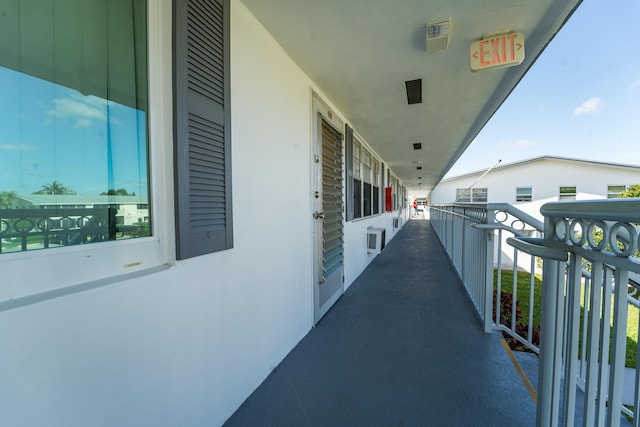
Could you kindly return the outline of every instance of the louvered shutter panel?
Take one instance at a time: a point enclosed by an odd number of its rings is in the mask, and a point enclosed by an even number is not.
[[[346,221],[352,221],[354,216],[353,183],[353,130],[349,125],[345,125],[345,154],[346,176]]]
[[[174,36],[175,156],[177,259],[184,259],[232,247],[229,80],[228,0],[174,0]]]

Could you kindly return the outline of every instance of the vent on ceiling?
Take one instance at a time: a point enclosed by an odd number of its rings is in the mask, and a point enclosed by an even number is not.
[[[408,104],[415,104],[422,103],[422,79],[417,79],[415,80],[405,81],[407,97]]]
[[[418,170],[422,170],[422,166],[417,166],[416,169]]]
[[[413,149],[416,150],[421,150],[422,148],[422,144],[420,143],[414,143],[413,145]]]
[[[426,44],[428,52],[435,52],[447,50],[449,44],[451,28],[451,18],[428,22],[426,32]]]

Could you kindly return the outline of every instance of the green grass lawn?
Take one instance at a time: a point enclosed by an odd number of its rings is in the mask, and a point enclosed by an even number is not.
[[[625,366],[631,368],[635,368],[636,364],[638,331],[638,324],[640,315],[637,307],[629,304],[628,309],[627,339],[626,358]],[[523,317],[521,323],[528,324],[529,308],[530,282],[530,274],[525,272],[517,272],[517,299],[520,303]],[[536,327],[540,325],[540,307],[542,302],[541,287],[541,279],[534,275],[533,326]],[[514,276],[512,270],[502,270],[501,275],[501,290],[510,294],[513,292],[513,282]],[[582,305],[584,288],[581,291],[581,318],[585,310]],[[497,287],[497,270],[494,270],[494,288]],[[503,322],[510,324],[510,319],[502,319]],[[613,316],[613,297],[611,312]],[[582,338],[582,333],[580,333],[580,342]]]
[[[517,299],[520,303],[523,317],[523,322],[528,323],[530,295],[530,274],[525,272],[517,272]],[[540,325],[540,309],[542,296],[540,291],[542,282],[539,277],[534,276],[534,298],[533,323],[534,327]],[[514,275],[512,270],[501,270],[501,291],[512,294],[513,290],[513,283]],[[497,289],[497,270],[494,270],[494,289]]]

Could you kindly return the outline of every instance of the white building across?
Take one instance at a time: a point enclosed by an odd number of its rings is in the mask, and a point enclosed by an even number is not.
[[[457,202],[464,203],[509,203],[524,211],[541,219],[539,209],[545,202],[561,200],[583,200],[616,198],[630,186],[640,184],[640,165],[624,164],[550,156],[543,156],[497,166],[489,171],[483,170],[444,179],[431,191],[430,200],[431,204],[441,204]]]

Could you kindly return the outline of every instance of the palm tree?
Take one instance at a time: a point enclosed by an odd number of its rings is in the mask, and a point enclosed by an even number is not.
[[[1,192],[0,193],[0,209],[9,209],[12,207],[13,201],[17,196],[16,192],[12,191],[3,191]]]
[[[74,195],[77,193],[65,185],[55,180],[52,183],[43,185],[41,190],[33,193],[34,194],[60,195]]]

